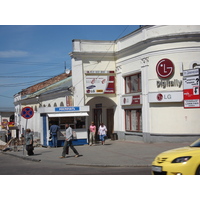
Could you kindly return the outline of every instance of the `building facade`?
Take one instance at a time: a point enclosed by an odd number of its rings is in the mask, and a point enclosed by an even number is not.
[[[168,26],[161,25],[157,26],[144,26],[128,35],[115,41],[107,41],[73,40],[73,52],[69,53],[72,59],[72,83],[74,91],[74,106],[83,106],[87,105],[90,107],[89,116],[89,122],[94,121],[98,127],[101,121],[107,126],[109,137],[113,133],[117,133],[119,139],[126,140],[132,140],[148,142],[175,141],[192,141],[200,136],[200,126],[199,119],[200,109],[198,105],[199,99],[199,73],[192,79],[184,76],[184,72],[190,70],[196,69],[200,64],[200,26],[196,26],[192,25],[188,26]],[[188,91],[184,88],[186,84],[191,85],[195,100],[187,97]]]
[[[58,141],[57,146],[63,146],[65,139],[65,124],[69,123],[70,125],[76,133],[76,144],[84,144],[88,142],[87,135],[87,129],[85,125],[87,120],[88,113],[86,112],[90,109],[86,106],[80,107],[74,107],[73,103],[73,99],[72,80],[71,72],[61,74],[50,79],[39,83],[23,90],[14,96],[15,112],[15,122],[19,130],[21,136],[26,128],[30,128],[34,134],[34,139],[39,141],[41,145],[46,146],[52,146],[51,141],[49,141],[50,132],[49,131],[51,125],[55,124],[59,126],[60,130],[57,134]],[[31,110],[26,113],[26,108]],[[30,114],[32,116],[29,118]]]

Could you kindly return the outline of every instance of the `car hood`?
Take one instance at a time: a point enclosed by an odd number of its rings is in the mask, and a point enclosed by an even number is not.
[[[166,158],[168,161],[175,158],[183,156],[192,156],[196,154],[200,154],[200,147],[191,147],[187,146],[189,147],[183,147],[170,150],[160,153],[156,158],[160,157],[161,158]]]

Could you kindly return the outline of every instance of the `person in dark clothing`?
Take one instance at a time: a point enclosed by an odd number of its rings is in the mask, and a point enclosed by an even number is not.
[[[26,133],[25,137],[26,141],[26,148],[28,156],[34,155],[33,149],[34,151],[33,142],[33,134],[32,134],[30,129],[26,129]]]
[[[59,131],[60,127],[57,125],[51,125],[50,130],[50,134],[52,137],[53,147],[57,147],[57,132]]]

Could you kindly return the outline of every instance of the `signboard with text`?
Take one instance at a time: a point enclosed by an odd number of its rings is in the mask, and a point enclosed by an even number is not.
[[[86,71],[85,84],[85,93],[88,94],[114,94],[115,92],[115,76],[114,71]]]
[[[200,81],[200,76],[199,69],[194,69],[190,70],[185,70],[183,73],[184,76],[183,81],[183,88],[184,104],[184,108],[200,108],[200,91],[199,93],[200,88],[199,79]]]

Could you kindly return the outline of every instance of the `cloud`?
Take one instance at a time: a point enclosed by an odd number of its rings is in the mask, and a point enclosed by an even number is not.
[[[28,52],[24,51],[16,50],[11,50],[7,51],[0,51],[0,58],[7,58],[20,57],[24,57],[28,56]]]

